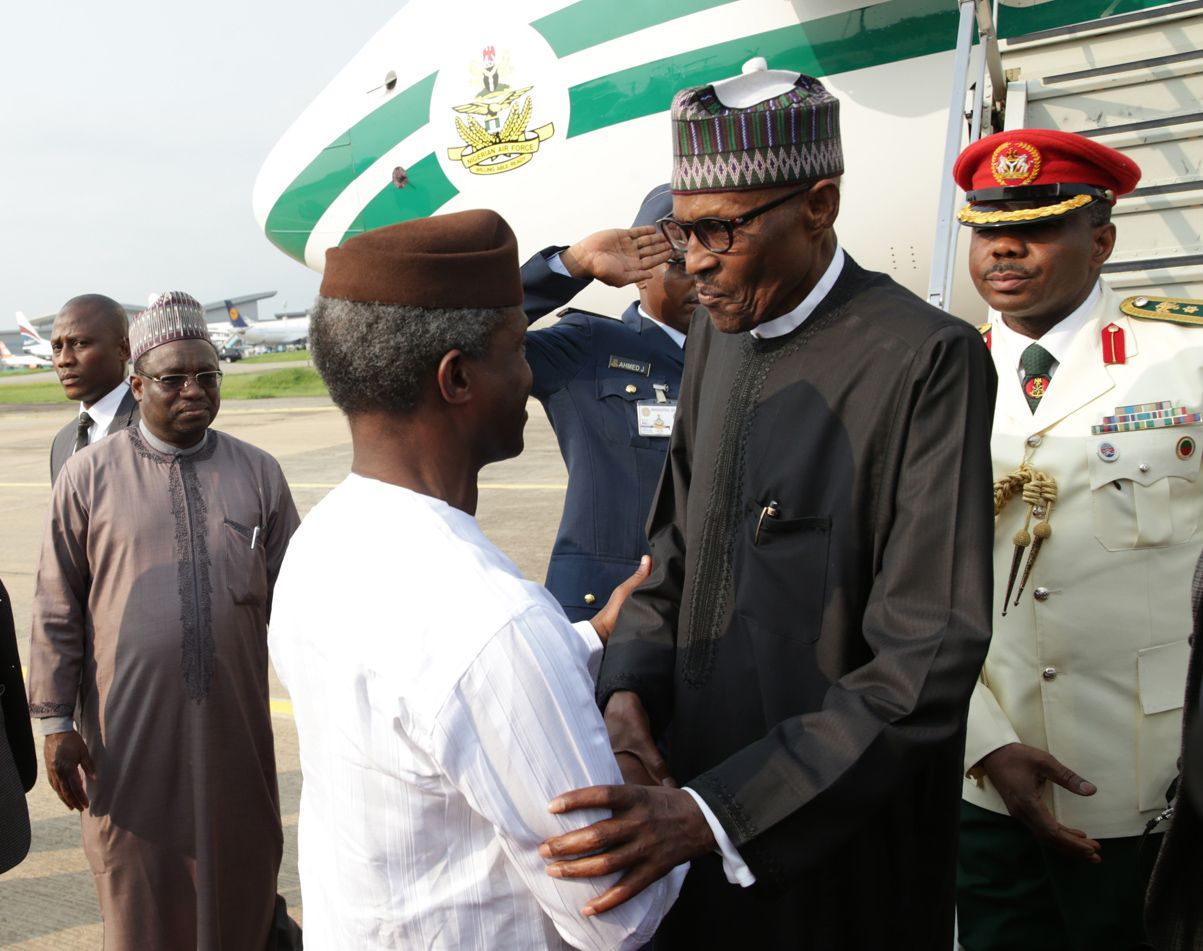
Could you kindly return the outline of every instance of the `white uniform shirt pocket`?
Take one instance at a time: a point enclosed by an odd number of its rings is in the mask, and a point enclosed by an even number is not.
[[[1138,807],[1142,812],[1166,807],[1166,792],[1175,775],[1182,726],[1181,711],[1184,700],[1186,671],[1189,659],[1189,643],[1182,640],[1137,651],[1137,669],[1140,706],[1140,726],[1138,730]]]
[[[1184,426],[1089,436],[1086,442],[1092,497],[1093,520],[1096,538],[1106,549],[1114,551],[1171,546],[1187,542],[1195,535],[1203,502],[1203,492],[1198,484],[1200,468],[1200,426]]]

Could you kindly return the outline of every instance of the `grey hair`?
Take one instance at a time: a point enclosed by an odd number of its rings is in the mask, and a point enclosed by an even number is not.
[[[375,410],[406,413],[416,408],[422,388],[446,353],[457,348],[472,360],[486,355],[493,332],[503,320],[505,311],[498,308],[431,308],[351,301],[318,296],[311,314],[309,341],[314,362],[336,405],[346,414],[353,415]]]

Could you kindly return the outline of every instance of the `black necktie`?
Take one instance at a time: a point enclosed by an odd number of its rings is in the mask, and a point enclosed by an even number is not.
[[[89,431],[93,424],[93,419],[88,413],[84,412],[79,417],[74,448],[74,453],[89,445]]]
[[[1026,348],[1021,357],[1021,368],[1024,374],[1022,387],[1031,412],[1035,412],[1051,381],[1051,371],[1055,358],[1036,342]]]

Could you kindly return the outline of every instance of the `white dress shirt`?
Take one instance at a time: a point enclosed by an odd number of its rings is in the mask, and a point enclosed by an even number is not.
[[[92,445],[107,435],[122,401],[130,389],[128,382],[123,380],[120,384],[95,403],[89,408],[85,408],[81,401],[80,408],[80,415],[86,413],[92,418],[93,423],[88,432],[88,446]]]
[[[611,911],[586,919],[580,909],[619,878],[553,880],[537,850],[543,840],[606,817],[600,809],[552,815],[549,800],[576,787],[622,782],[595,699],[590,663],[599,659],[601,644],[588,624],[576,631],[544,588],[523,579],[514,564],[483,535],[475,519],[439,500],[352,474],[313,509],[292,539],[275,591],[269,642],[274,666],[290,692],[297,722],[303,779],[298,836],[306,944],[313,949],[452,949],[637,948],[647,943],[678,892],[687,866],[681,866],[635,898]]]
[[[1101,282],[1097,282],[1081,305],[1054,326],[1037,341],[1008,327],[1000,315],[992,313],[991,334],[991,347],[998,353],[998,366],[1012,366],[1021,385],[1025,375],[1021,365],[1022,353],[1032,343],[1038,343],[1052,355],[1054,361],[1050,369],[1050,378],[1054,375],[1061,359],[1098,304],[1102,293]]]

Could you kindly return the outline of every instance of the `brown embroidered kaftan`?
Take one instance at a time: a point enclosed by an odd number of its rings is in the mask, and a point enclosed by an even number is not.
[[[289,538],[299,521],[286,481],[272,456],[212,429],[197,450],[161,452],[144,432],[132,427],[69,459],[56,483],[38,569],[29,689],[31,713],[36,717],[74,716],[96,766],[97,779],[87,783],[91,805],[82,818],[84,847],[91,865],[105,922],[107,951],[162,949],[261,949],[267,944],[282,842],[268,697],[266,629],[271,592]]]

